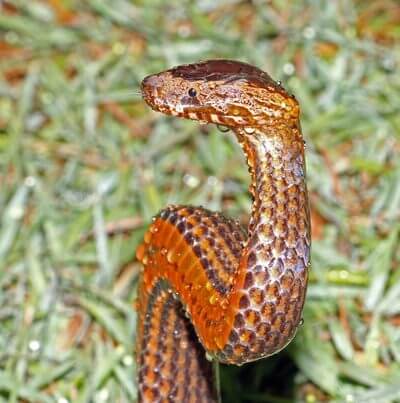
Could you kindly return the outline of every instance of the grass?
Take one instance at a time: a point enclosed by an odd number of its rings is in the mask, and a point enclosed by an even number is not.
[[[400,402],[400,101],[400,10],[396,0],[362,1],[285,0],[259,1],[143,1],[59,0],[37,1],[7,0],[0,3],[0,321],[0,402],[132,402],[136,398],[134,346],[136,316],[133,304],[139,267],[133,256],[152,215],[169,203],[203,205],[246,221],[250,205],[247,168],[235,139],[212,126],[200,127],[195,123],[166,117],[150,112],[137,94],[140,81],[146,75],[176,64],[214,57],[241,59],[263,68],[295,93],[302,107],[302,125],[307,144],[308,181],[311,199],[313,228],[312,278],[304,313],[304,323],[294,342],[283,353],[250,366],[222,368],[223,402],[358,402]]]

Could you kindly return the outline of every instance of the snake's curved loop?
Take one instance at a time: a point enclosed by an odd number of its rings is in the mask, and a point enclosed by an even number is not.
[[[307,284],[310,250],[310,220],[305,175],[304,148],[299,121],[299,109],[297,101],[263,71],[244,63],[225,60],[212,60],[178,67],[143,79],[142,93],[145,100],[153,109],[168,114],[226,126],[234,131],[246,155],[252,179],[250,190],[254,199],[250,221],[246,232],[234,221],[202,208],[179,206],[169,206],[155,218],[137,251],[137,256],[144,266],[139,287],[137,352],[139,376],[139,399],[144,402],[213,402],[218,400],[210,362],[206,359],[203,348],[207,351],[207,355],[222,362],[238,365],[274,354],[287,345],[294,336],[300,322]]]

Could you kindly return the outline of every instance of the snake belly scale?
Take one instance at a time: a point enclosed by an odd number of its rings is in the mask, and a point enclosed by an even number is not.
[[[234,132],[246,156],[251,178],[250,191],[254,201],[247,230],[243,229],[238,222],[203,208],[188,206],[169,206],[156,216],[137,250],[137,257],[144,267],[139,283],[137,349],[139,402],[217,402],[219,398],[211,359],[224,363],[238,365],[272,355],[286,346],[294,336],[300,323],[307,285],[310,254],[310,218],[305,176],[304,146],[299,121],[299,107],[295,98],[260,69],[241,62],[226,60],[211,60],[203,62],[180,66],[145,78],[142,83],[143,98],[151,108],[164,114],[227,126]]]

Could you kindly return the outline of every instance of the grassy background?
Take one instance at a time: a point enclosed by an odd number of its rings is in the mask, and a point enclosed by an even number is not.
[[[400,73],[400,4],[397,0],[359,1],[302,0],[242,1],[136,0],[58,0],[38,1],[10,0],[0,1],[0,402],[132,402],[136,397],[134,347],[136,316],[133,307],[139,268],[133,254],[152,215],[168,203],[203,205],[240,218],[245,225],[249,213],[248,174],[240,149],[231,135],[220,133],[215,126],[199,127],[197,123],[164,117],[149,111],[136,92],[143,76],[174,65],[213,57],[226,57],[248,61],[264,69],[296,94],[302,107],[302,123],[307,145],[308,180],[312,207],[313,233],[312,280],[304,313],[304,323],[294,343],[278,356],[239,368],[222,368],[224,402],[400,402]]]

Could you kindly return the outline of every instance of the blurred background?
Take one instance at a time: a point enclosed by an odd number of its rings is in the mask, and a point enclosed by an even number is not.
[[[296,94],[302,109],[302,123],[306,144],[313,236],[312,273],[304,315],[304,323],[294,342],[278,355],[244,367],[222,367],[222,386],[224,403],[257,402],[279,403],[300,402],[400,402],[400,112],[400,3],[395,0],[293,0],[221,0],[217,1],[163,0],[54,0],[42,1],[2,0],[0,8],[0,402],[133,402],[136,398],[134,346],[136,317],[134,303],[139,267],[133,255],[152,216],[169,203],[204,205],[247,223],[251,203],[248,191],[249,178],[243,156],[233,136],[210,125],[201,127],[195,122],[165,117],[148,110],[137,92],[143,76],[181,63],[210,58],[232,58],[255,64]]]

